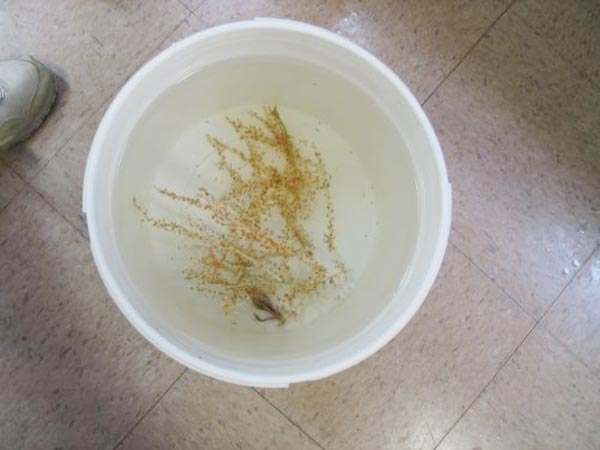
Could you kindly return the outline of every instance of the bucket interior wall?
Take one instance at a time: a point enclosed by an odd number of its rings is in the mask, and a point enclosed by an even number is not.
[[[331,61],[306,63],[301,57],[246,55],[216,63],[188,75],[159,95],[144,112],[131,133],[117,173],[113,191],[113,223],[120,254],[133,285],[137,287],[146,304],[137,306],[160,319],[160,328],[198,351],[252,363],[284,361],[317,353],[346,341],[373,320],[398,293],[402,303],[403,283],[413,256],[419,228],[419,195],[414,166],[404,138],[399,131],[401,124],[392,122],[380,106],[386,99],[374,97],[365,87],[333,70]],[[211,151],[205,139],[206,132],[227,138],[232,135],[222,117],[265,105],[277,105],[294,138],[315,141],[334,179],[332,190],[335,200],[337,240],[341,259],[351,267],[352,288],[339,299],[314,299],[306,320],[281,327],[274,324],[255,325],[251,312],[242,310],[234,319],[224,316],[219,301],[191,290],[181,273],[187,248],[181,237],[157,230],[140,221],[140,215],[131,202],[134,196],[149,209],[167,216],[180,214],[156,195],[155,185],[186,193],[211,180],[197,176],[197,168]],[[401,314],[401,304],[394,313]],[[413,300],[408,294],[406,304]]]

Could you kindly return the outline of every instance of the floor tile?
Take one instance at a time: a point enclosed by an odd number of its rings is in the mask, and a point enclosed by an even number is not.
[[[442,141],[454,189],[454,227],[451,245],[437,283],[418,314],[394,341],[359,366],[325,380],[260,393],[327,449],[432,449],[453,426],[534,325],[530,317],[468,260],[472,260],[529,312],[539,318],[572,278],[579,272],[531,335],[441,444],[443,450],[600,448],[600,342],[598,305],[600,288],[600,96],[599,9],[592,0],[573,2],[518,0],[425,105]],[[258,16],[286,17],[316,23],[348,37],[386,61],[424,101],[511,1],[390,1],[154,0],[111,1],[77,0],[0,0],[0,56],[29,53],[48,63],[59,74],[60,102],[37,136],[0,158],[0,381],[6,388],[0,392],[0,436],[8,448],[111,448],[143,417],[119,449],[271,448],[318,449],[318,445],[253,390],[213,381],[188,370],[180,379],[183,368],[155,350],[134,331],[107,296],[94,267],[87,243],[66,221],[86,233],[80,218],[83,172],[91,141],[109,99],[135,69],[159,49],[208,26]],[[179,379],[145,418],[144,414],[175,380]],[[26,178],[43,199],[20,179]]]
[[[0,161],[0,212],[3,207],[9,203],[12,198],[23,188],[25,184],[10,168]]]
[[[445,154],[453,189],[453,216],[454,242],[507,292],[535,316],[540,317],[572,277],[578,263],[590,255],[600,237],[599,217],[600,201],[600,92],[566,63],[516,15],[508,12],[496,25],[426,104],[426,109],[437,131]]]
[[[110,99],[86,121],[75,135],[68,142],[31,181],[32,186],[48,201],[57,209],[76,227],[84,234],[87,234],[87,228],[81,216],[82,208],[82,195],[84,172],[88,154],[97,128],[110,102]],[[175,29],[153,54],[166,48],[173,43],[187,36],[195,31],[197,19],[191,23],[186,20]]]
[[[205,0],[180,0],[181,3],[185,6],[191,11],[193,11],[197,9]]]
[[[28,141],[1,156],[5,162],[26,179],[30,179],[45,163],[79,128],[146,57],[190,12],[176,0],[126,1],[62,0],[43,2],[32,0],[8,0],[3,2],[0,12],[0,58],[11,55],[30,54],[50,65],[59,78],[59,92],[58,103],[43,127]]]
[[[513,9],[560,53],[567,60],[600,88],[600,3],[596,0],[581,0],[575,1],[553,0],[518,0]]]
[[[292,1],[238,0],[207,0],[196,10],[196,14],[208,25],[258,17],[283,17],[313,23],[337,32],[370,50],[395,70],[422,101],[426,98],[510,2],[506,0],[487,0],[475,3],[462,0],[439,2],[432,0],[422,1],[412,0],[403,2],[391,1],[336,0],[328,2],[314,0],[299,2]]]
[[[566,449],[593,450],[600,448],[600,384],[594,375],[543,329],[537,327],[509,362],[442,443],[439,450],[470,450],[474,449],[497,450],[513,449],[526,450],[562,450]]]
[[[417,315],[395,339],[376,354],[358,366],[325,380],[293,386],[286,390],[264,390],[265,395],[281,410],[327,449],[395,449],[399,448],[430,449],[444,435],[517,346],[533,325],[533,321],[513,302],[505,296],[451,245],[435,287]]]
[[[189,370],[173,387],[124,442],[118,450],[127,450],[200,449],[305,449],[318,450],[319,447],[275,409],[250,388],[235,386],[211,380]]]
[[[107,295],[96,273],[87,242],[30,188],[25,188],[0,215],[0,384],[5,387],[0,392],[0,432],[3,448],[19,449],[90,448],[112,448],[137,420],[181,373],[182,368],[149,345],[126,321]]]
[[[82,217],[82,192],[85,166],[90,148],[97,128],[107,107],[106,103],[102,108],[92,115],[74,136],[48,163],[33,179],[30,184],[67,219],[75,227],[83,234],[87,236],[87,227]]]
[[[600,375],[600,249],[598,249],[582,269],[577,277],[556,302],[542,321],[542,325],[599,375]]]
[[[190,15],[187,19],[182,22],[168,37],[160,46],[155,52],[155,54],[167,48],[173,44],[186,37],[205,28],[205,27],[201,20],[195,15]]]

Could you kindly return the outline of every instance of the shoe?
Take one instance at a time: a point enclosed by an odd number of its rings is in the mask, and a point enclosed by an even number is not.
[[[56,84],[53,74],[43,64],[31,57],[0,60],[0,150],[5,150],[26,139],[39,127],[49,112],[56,98]]]

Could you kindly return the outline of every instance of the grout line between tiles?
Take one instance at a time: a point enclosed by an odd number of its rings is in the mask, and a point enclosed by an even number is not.
[[[64,143],[60,145],[56,151],[44,162],[42,166],[35,171],[31,176],[27,177],[29,180],[33,180],[49,163],[57,155],[64,149],[77,134],[84,125],[86,124],[99,108],[91,112],[88,117],[84,119],[84,120],[74,132],[66,139]],[[28,181],[24,177],[19,174],[17,170],[13,167],[9,161],[2,159],[2,162],[10,168],[15,173],[25,182],[28,183]],[[49,113],[47,118],[42,122],[41,128],[43,127],[45,122],[49,116],[55,113],[55,109],[58,102],[57,98]],[[27,143],[27,140],[23,141]],[[35,134],[38,130],[33,133]]]
[[[134,430],[148,415],[164,397],[171,389],[181,378],[188,370],[185,366],[182,371],[175,379],[167,388],[152,404],[140,417],[133,425],[117,443],[112,449],[115,450],[125,441]]]
[[[600,247],[596,246],[591,252],[584,260],[581,264],[579,268],[573,272],[573,274],[571,278],[560,291],[556,297],[548,306],[541,315],[538,321],[540,323],[553,306],[560,298],[567,289],[576,279],[590,260],[598,249]]]
[[[433,449],[436,450],[442,444],[445,439],[453,430],[481,396],[485,391],[494,381],[498,375],[510,361],[522,345],[538,325],[536,321],[531,328],[509,356],[505,360],[500,366],[496,372],[469,404],[453,424],[443,436]]]
[[[101,104],[90,113],[89,115],[80,125],[69,137],[57,150],[31,177],[28,179],[32,181],[49,165],[50,162],[54,160],[57,155],[62,152],[81,130],[87,125],[89,121],[93,119],[94,115],[105,105],[109,97],[105,98]],[[29,183],[28,181],[25,182]]]
[[[178,3],[184,7],[189,13],[191,13],[194,11],[182,0],[178,0]]]
[[[448,242],[471,263],[475,267],[487,278],[505,295],[509,298],[524,312],[533,320],[537,323],[539,323],[551,308],[558,300],[563,293],[577,277],[583,268],[598,249],[600,249],[600,245],[594,248],[588,256],[583,261],[578,269],[574,270],[567,282],[561,289],[555,298],[550,303],[542,313],[538,319],[531,313],[521,305],[522,304],[510,294],[492,277],[455,243],[451,240]]]
[[[30,178],[30,180],[35,179],[58,154],[62,152],[77,134],[87,125],[89,121],[93,119],[96,113],[104,107],[109,102],[136,71],[148,61],[147,56],[152,54],[170,38],[173,34],[192,14],[192,12],[188,10],[188,12],[182,20],[176,24],[172,30],[155,46],[150,50],[140,63],[133,68],[122,83],[118,86],[109,94],[103,98],[98,107],[93,110],[90,114],[78,128],[58,149]],[[7,165],[9,164],[5,161]]]
[[[546,327],[541,322],[537,324],[558,343],[562,347],[563,347],[566,352],[585,367],[592,373],[594,377],[600,378],[600,373],[593,367],[589,366],[587,362],[586,362],[580,357],[571,350],[569,346],[560,339],[550,330]]]
[[[580,267],[575,271],[573,276],[547,308],[538,321],[539,326],[545,330],[554,339],[573,357],[587,368],[595,375],[600,376],[600,373],[594,368],[590,366],[580,357],[571,350],[570,346],[565,343],[559,338],[548,328],[542,323],[542,321],[552,308],[560,299],[565,291],[569,288],[572,283],[574,283],[582,271],[594,256],[597,251],[600,250],[600,245],[597,245],[586,259],[582,263]]]
[[[550,332],[547,328],[542,325],[541,321],[554,304],[559,300],[562,295],[575,279],[600,247],[596,247],[585,260],[566,285],[560,291],[541,316],[539,320],[535,318],[530,314],[514,299],[506,293],[505,294],[531,317],[533,318],[534,323],[528,332],[498,369],[492,377],[486,384],[463,412],[435,446],[433,450],[436,450],[439,446],[462,419],[490,385],[513,357],[529,336],[538,326],[548,332],[553,339],[559,344],[566,349],[568,353],[590,370],[593,374],[597,373],[571,351],[568,346]],[[504,290],[499,286],[478,266],[455,244],[451,242],[451,245],[455,248],[462,254],[489,279],[504,292]]]
[[[37,191],[32,185],[28,183],[28,187],[36,193],[47,205],[63,219],[83,238],[85,242],[89,242],[89,238],[59,210],[58,210],[56,206],[47,199],[45,198],[43,194]]]
[[[497,282],[494,278],[493,278],[482,268],[467,254],[456,244],[450,240],[449,243],[462,255],[483,275],[490,281],[507,297],[520,309],[535,322],[537,323],[538,321],[533,314],[528,311],[510,294],[501,286]]]
[[[429,422],[425,422],[426,427],[430,437],[431,437],[434,447],[436,444],[436,442],[432,432],[431,428],[428,423]]]
[[[192,10],[191,11],[194,16],[198,18],[201,18],[195,13],[208,1],[206,0],[202,0],[198,5],[197,7]]]
[[[2,214],[14,200],[18,198],[26,189],[30,189],[42,199],[44,203],[45,203],[77,232],[83,239],[87,241],[88,239],[80,230],[77,226],[76,226],[60,211],[50,202],[45,198],[43,194],[38,191],[31,183],[22,178],[19,174],[15,172],[16,176],[23,182],[23,186],[18,191],[0,210],[0,214]]]
[[[159,49],[177,30],[181,25],[187,21],[190,17],[194,15],[192,11],[187,8],[189,12],[163,39],[147,54],[151,55]],[[148,61],[148,59],[144,59],[131,73],[132,74],[136,72],[140,67]]]
[[[300,431],[322,450],[326,450],[324,446],[322,445],[314,438],[295,422],[286,414],[265,396],[255,388],[252,388],[258,395],[280,414],[291,424],[295,427]]]
[[[31,181],[27,181],[6,162],[4,161],[8,168],[20,178],[26,185],[5,205],[0,210],[0,214],[25,187],[29,187],[35,192],[61,216],[66,221],[87,241],[89,238],[76,226],[48,199],[35,187],[32,183],[40,174],[68,145],[75,137],[95,116],[115,95],[123,85],[141,66],[147,62],[147,58],[144,58],[130,73],[122,84],[105,97],[100,103],[98,107],[93,110],[90,114],[78,128],[38,170],[30,177]],[[173,34],[192,14],[190,10],[181,21],[177,23],[171,31],[154,47],[148,52],[148,56],[152,54],[166,42]]]
[[[448,73],[435,87],[427,97],[420,103],[423,107],[429,100],[439,89],[445,82],[456,70],[470,54],[473,50],[482,40],[502,17],[507,13],[516,2],[516,0],[512,0],[510,3],[498,16],[484,31],[481,35],[474,43],[465,53]]]

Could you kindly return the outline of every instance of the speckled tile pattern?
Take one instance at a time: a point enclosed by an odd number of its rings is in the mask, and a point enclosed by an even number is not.
[[[298,385],[286,390],[267,390],[264,395],[328,449],[395,449],[399,448],[430,449],[450,428],[533,326],[533,321],[521,308],[503,294],[451,245],[436,284],[422,308],[405,330],[382,350],[362,364],[341,374],[322,381]],[[511,324],[509,332],[506,327],[507,322]]]
[[[594,249],[600,236],[599,218],[600,194],[600,92],[550,49],[516,14],[508,12],[424,106],[440,137],[453,187],[454,215],[453,220],[454,242],[508,293],[538,318],[573,277],[577,262],[587,257]]]
[[[1,211],[23,187],[24,183],[10,168],[0,161],[0,209]]]
[[[19,449],[90,448],[111,448],[182,371],[182,367],[153,348],[127,322],[106,294],[98,276],[86,241],[36,193],[26,187],[0,215],[0,382],[4,387],[0,392],[0,433],[3,448]]]
[[[589,78],[600,89],[600,3],[596,0],[565,1],[561,0],[524,0],[516,3],[514,8],[517,13],[556,50],[585,76]]]
[[[72,224],[83,234],[87,236],[87,230],[82,217],[82,193],[84,172],[88,154],[97,128],[110,102],[107,101],[87,120],[67,143],[30,182],[40,194],[46,199]],[[178,26],[151,54],[154,54],[166,48],[173,43],[185,37],[199,29],[198,19],[193,16],[188,18]]]
[[[82,215],[82,193],[84,173],[86,161],[95,132],[106,109],[106,104],[86,121],[80,129],[66,144],[31,181],[32,186],[62,214],[65,218],[83,234],[87,236],[87,230]]]
[[[25,179],[30,179],[53,156],[129,75],[190,12],[176,0],[147,0],[101,2],[92,0],[55,0],[51,2],[41,2],[34,0],[4,0],[0,5],[0,58],[28,53],[49,65],[57,75],[59,91],[58,103],[45,124],[33,138],[0,157]]]
[[[586,364],[600,376],[600,247],[592,256],[570,286],[564,292],[542,320],[542,325],[555,337],[565,345]]]
[[[233,386],[199,376],[188,371],[167,394],[156,407],[120,446],[118,450],[158,450],[175,448],[184,450],[203,449],[276,449],[319,450],[319,446],[266,402],[252,388]]]
[[[484,449],[489,450],[517,449],[522,450],[561,450],[565,449],[594,450],[600,446],[600,384],[591,371],[572,357],[565,348],[541,328],[537,328],[527,339],[511,360],[501,371],[456,427],[441,444],[440,450]]]
[[[0,0],[0,56],[29,53],[50,64],[59,77],[59,102],[46,123],[32,139],[0,157],[0,383],[0,447],[15,449],[247,449],[428,449],[459,450],[600,448],[600,315],[600,61],[600,9],[596,0],[572,2],[529,0],[370,1],[178,0],[121,1],[69,0]],[[83,171],[94,132],[108,104],[121,85],[147,58],[178,40],[207,26],[259,16],[286,17],[324,26],[364,46],[391,66],[423,102],[441,141],[453,186],[453,233],[440,276],[419,313],[393,341],[360,365],[327,379],[278,390],[254,390],[214,381],[185,369],[157,351],[134,331],[107,296],[94,267],[80,214]]]
[[[299,2],[287,0],[277,2],[261,0],[206,0],[195,12],[207,26],[230,21],[269,16],[282,17],[310,22],[333,30],[342,35],[348,37],[371,51],[394,69],[421,100],[425,99],[450,71],[510,1],[487,0],[476,3],[462,0],[455,0],[440,2],[433,0],[422,1],[414,0],[404,2],[386,1],[335,0],[326,2],[315,0]]]

